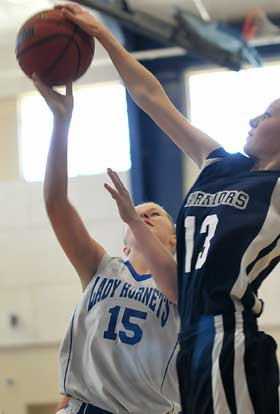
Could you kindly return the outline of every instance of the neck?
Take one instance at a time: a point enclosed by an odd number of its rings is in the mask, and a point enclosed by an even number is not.
[[[257,170],[269,170],[276,171],[280,170],[280,161],[277,157],[277,159],[271,160],[272,159],[267,160],[263,159],[256,159],[255,163],[252,169],[252,170],[256,171]]]
[[[141,275],[142,274],[150,274],[150,270],[147,263],[143,256],[138,252],[132,251],[128,256],[127,258],[132,265],[136,272]]]

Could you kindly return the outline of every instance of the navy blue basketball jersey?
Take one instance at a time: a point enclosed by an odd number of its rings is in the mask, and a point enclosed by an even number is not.
[[[272,270],[279,261],[280,253],[280,171],[252,171],[254,161],[240,153],[229,154],[222,148],[218,148],[209,155],[197,180],[186,197],[179,213],[177,224],[177,248],[179,295],[179,308],[182,324],[182,333],[186,333],[189,327],[204,315],[216,315],[235,312],[250,311],[259,316],[262,310],[262,302],[258,297],[258,289],[264,279]]]

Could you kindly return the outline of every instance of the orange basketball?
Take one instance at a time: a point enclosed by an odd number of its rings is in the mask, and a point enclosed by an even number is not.
[[[95,47],[94,38],[82,30],[75,24],[64,17],[60,9],[50,9],[39,13],[33,16],[25,22],[18,32],[16,42],[16,56],[20,66],[24,73],[30,78],[33,73],[37,73],[40,78],[50,86],[63,85],[70,81],[75,81],[83,75],[91,64]]]

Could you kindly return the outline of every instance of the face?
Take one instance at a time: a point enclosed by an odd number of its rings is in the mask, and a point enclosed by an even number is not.
[[[262,114],[251,120],[250,123],[251,128],[248,135],[244,150],[247,155],[254,157],[258,159],[264,159],[268,160],[273,159],[278,155],[280,155],[280,98],[270,104],[266,111]]]
[[[176,238],[175,231],[173,223],[164,209],[158,205],[154,203],[144,203],[136,207],[137,212],[156,237],[173,253],[175,250],[176,242]],[[124,235],[125,240],[127,249],[126,254],[128,254],[128,250],[136,246],[136,242],[133,234],[129,227],[126,224]]]

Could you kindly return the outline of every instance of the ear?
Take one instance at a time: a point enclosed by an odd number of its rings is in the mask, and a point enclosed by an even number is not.
[[[123,251],[125,255],[125,256],[129,256],[129,255],[131,251],[131,249],[127,246],[126,245],[123,249]]]
[[[174,232],[170,238],[170,245],[172,253],[173,255],[176,251],[176,235]]]

